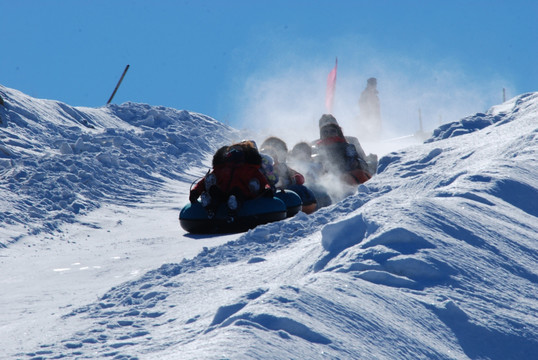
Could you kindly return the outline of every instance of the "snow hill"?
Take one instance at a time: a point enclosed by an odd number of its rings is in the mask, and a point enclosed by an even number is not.
[[[230,140],[234,133],[232,129],[203,115],[161,107],[129,103],[120,106],[114,105],[99,109],[83,108],[74,108],[56,101],[34,99],[17,91],[0,86],[0,96],[4,99],[5,107],[0,106],[0,162],[2,199],[0,203],[0,222],[8,235],[0,238],[0,247],[5,246],[27,233],[56,230],[61,222],[75,222],[77,214],[85,214],[98,207],[103,203],[137,203],[141,197],[152,193],[167,179],[186,181],[185,171],[201,164],[220,145]]]
[[[538,93],[524,94],[487,111],[438,128],[426,143],[390,153],[380,159],[378,173],[352,196],[308,216],[302,213],[291,219],[258,227],[246,233],[222,237],[189,236],[180,230],[176,219],[192,181],[207,169],[208,160],[218,145],[240,137],[239,133],[203,115],[133,103],[96,109],[76,108],[54,101],[38,100],[0,85],[0,95],[7,105],[0,108],[0,217],[2,286],[0,328],[0,357],[27,359],[77,358],[158,359],[532,359],[538,354]],[[73,260],[84,251],[102,256],[104,247],[106,254],[126,254],[124,265],[147,261],[147,270],[126,278],[120,265],[109,265],[113,272],[74,271],[78,263],[55,273],[46,265],[67,253]],[[189,255],[176,244],[198,250]]]

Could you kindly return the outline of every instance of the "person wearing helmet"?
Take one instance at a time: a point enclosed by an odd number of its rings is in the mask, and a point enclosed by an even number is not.
[[[368,170],[368,165],[364,159],[357,150],[356,146],[348,142],[341,128],[333,115],[325,114],[319,119],[320,133],[320,139],[316,142],[315,147],[317,151],[316,158],[323,166],[325,171],[337,174],[343,182],[352,185],[360,184],[370,179],[371,175]],[[365,152],[358,145],[363,155]]]
[[[256,198],[260,196],[272,196],[273,193],[267,179],[260,170],[262,160],[260,155],[254,144],[247,141],[243,141],[229,146],[223,146],[214,154],[212,165],[212,170],[191,189],[189,199],[191,202],[195,202],[201,197],[202,205],[207,209],[209,219],[213,217],[217,208],[222,202],[226,202],[229,209],[229,222],[233,222],[235,214],[244,201]]]
[[[286,163],[288,151],[286,143],[281,139],[277,137],[268,137],[262,144],[260,148],[260,153],[268,155],[274,160],[273,170],[277,177],[278,182],[274,184],[274,188],[281,190],[288,189],[294,191],[301,197],[302,203],[302,211],[308,214],[314,212],[317,208],[317,201],[313,192],[304,185],[305,179],[303,175],[297,171],[289,167]]]
[[[304,141],[296,144],[289,153],[287,159],[287,164],[288,163],[301,173],[305,175],[305,185],[313,192],[317,202],[317,209],[328,206],[332,204],[332,199],[322,184],[321,177],[323,171],[323,167],[320,163],[313,160],[312,155],[312,148],[310,144]]]

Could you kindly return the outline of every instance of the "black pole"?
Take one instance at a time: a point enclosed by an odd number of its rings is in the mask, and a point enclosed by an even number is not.
[[[129,68],[130,65],[127,65],[123,73],[114,90],[107,103],[107,105],[111,102],[117,91],[126,73]]]

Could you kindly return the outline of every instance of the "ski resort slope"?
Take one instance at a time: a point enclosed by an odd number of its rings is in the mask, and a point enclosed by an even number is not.
[[[0,86],[7,107],[0,107],[0,185],[2,210],[0,264],[2,273],[0,303],[0,344],[4,358],[37,359],[67,358],[168,359],[531,359],[538,353],[538,93],[526,93],[482,113],[440,127],[426,143],[395,151],[381,158],[377,174],[353,195],[315,213],[257,227],[247,233],[217,237],[190,236],[179,229],[176,216],[186,198],[191,181],[202,174],[216,145],[242,137],[239,133],[202,115],[132,103],[97,109],[74,108],[54,101],[34,99]]]

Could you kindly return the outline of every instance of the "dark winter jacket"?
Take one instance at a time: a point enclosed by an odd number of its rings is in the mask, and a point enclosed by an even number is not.
[[[359,184],[363,183],[371,178],[366,162],[360,158],[354,145],[348,143],[343,136],[333,136],[318,141],[316,145],[319,159],[322,163],[325,169],[332,172],[341,173],[344,181],[350,184]]]

